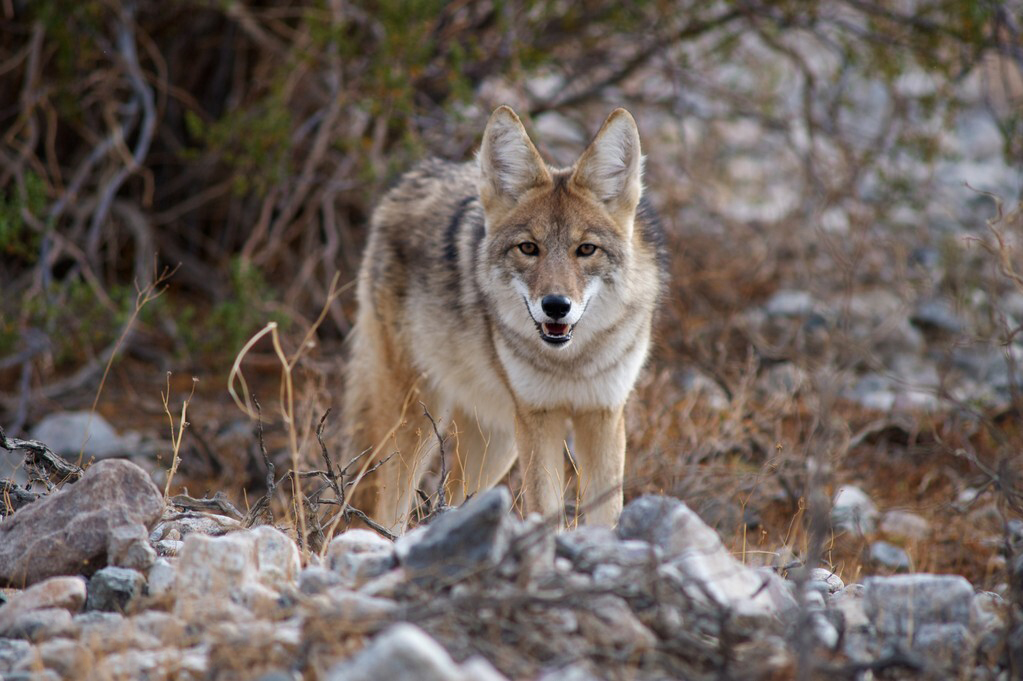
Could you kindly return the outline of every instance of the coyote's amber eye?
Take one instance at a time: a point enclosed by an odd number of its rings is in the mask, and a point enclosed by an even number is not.
[[[538,255],[539,251],[539,247],[535,242],[523,242],[518,245],[519,250],[524,254],[528,256],[534,256]]]
[[[587,257],[593,255],[597,249],[597,245],[590,243],[583,243],[578,247],[576,252],[578,256]]]

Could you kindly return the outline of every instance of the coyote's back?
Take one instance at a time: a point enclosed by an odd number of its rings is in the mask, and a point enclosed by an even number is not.
[[[358,282],[358,316],[353,336],[345,394],[346,434],[351,455],[372,448],[364,466],[393,454],[391,459],[363,483],[362,500],[377,521],[398,529],[414,503],[416,487],[437,443],[422,417],[421,401],[448,433],[449,500],[456,501],[500,481],[517,457],[522,461],[526,509],[549,515],[561,515],[567,423],[572,422],[584,511],[589,520],[613,525],[621,508],[625,444],[623,409],[648,352],[653,317],[665,278],[663,237],[656,219],[641,198],[641,156],[637,129],[629,113],[616,109],[572,169],[552,169],[543,162],[512,110],[502,106],[489,119],[477,163],[456,164],[428,159],[406,174],[376,207]]]

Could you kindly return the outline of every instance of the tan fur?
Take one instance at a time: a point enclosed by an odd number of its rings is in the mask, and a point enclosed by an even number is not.
[[[550,517],[563,515],[564,449],[568,424],[572,423],[585,519],[612,526],[621,510],[625,447],[624,406],[648,351],[652,321],[665,277],[663,239],[655,217],[641,199],[641,155],[636,124],[624,109],[614,111],[574,167],[564,170],[545,165],[513,111],[503,106],[493,113],[484,133],[477,163],[455,164],[429,159],[407,173],[377,206],[358,282],[358,312],[343,403],[350,456],[370,448],[364,467],[394,452],[393,458],[363,483],[360,499],[378,522],[399,530],[416,500],[415,489],[437,446],[431,428],[422,415],[421,400],[448,433],[449,499],[455,503],[500,481],[518,457],[522,467],[526,508]],[[571,311],[556,319],[547,315],[544,296],[567,297]],[[591,255],[581,244],[597,246]]]

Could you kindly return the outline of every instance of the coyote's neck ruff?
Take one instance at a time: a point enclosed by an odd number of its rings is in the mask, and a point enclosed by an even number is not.
[[[408,172],[377,206],[358,282],[359,307],[345,393],[345,419],[350,453],[373,448],[373,459],[394,456],[361,485],[374,485],[360,495],[377,521],[399,529],[415,498],[415,489],[437,443],[419,418],[421,400],[448,430],[449,499],[456,502],[501,480],[517,456],[521,460],[526,510],[557,517],[563,513],[564,448],[568,423],[572,423],[583,513],[588,521],[613,525],[621,509],[625,451],[624,406],[647,356],[653,318],[666,275],[663,238],[655,216],[642,200],[642,159],[636,123],[625,109],[614,110],[572,169],[553,169],[544,163],[514,112],[502,106],[489,119],[476,163],[458,165],[430,159]]]

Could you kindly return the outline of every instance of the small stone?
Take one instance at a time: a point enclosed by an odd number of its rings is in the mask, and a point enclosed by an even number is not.
[[[462,681],[507,681],[507,678],[502,674],[488,661],[482,657],[476,656],[468,659],[462,664],[460,669]]]
[[[299,589],[303,594],[310,595],[314,595],[322,593],[332,587],[342,585],[343,581],[340,575],[329,569],[318,566],[311,566],[302,570],[299,576]]]
[[[30,657],[33,650],[32,644],[23,640],[0,637],[0,674],[6,673],[18,667],[22,661]]]
[[[974,597],[973,587],[964,577],[949,575],[933,575],[920,573],[887,577],[869,577],[864,580],[864,604],[866,613],[880,633],[887,635],[903,635],[920,627],[923,623],[938,624],[945,623],[969,626],[971,605]]]
[[[843,485],[838,490],[833,500],[831,515],[832,521],[836,529],[843,531],[864,535],[872,533],[876,526],[878,511],[870,497],[860,488],[852,485]]]
[[[559,667],[543,671],[536,681],[600,681],[603,677],[598,675],[590,668],[589,664],[576,662],[564,667]]]
[[[73,575],[102,566],[116,544],[115,531],[126,526],[151,526],[163,512],[163,496],[143,470],[131,462],[119,459],[108,459],[97,463],[87,469],[82,479],[21,509],[0,523],[0,582],[20,586],[32,584],[56,575]]]
[[[162,598],[172,593],[175,580],[175,571],[174,567],[170,562],[163,558],[158,558],[154,564],[149,570],[147,580],[147,595],[157,598]]]
[[[451,583],[496,566],[508,552],[512,531],[510,513],[512,499],[507,487],[497,487],[484,492],[457,509],[445,513],[429,524],[419,540],[410,546],[402,564],[412,581],[422,585],[439,581]]]
[[[782,289],[774,293],[764,306],[765,311],[772,316],[796,317],[805,316],[813,312],[815,304],[814,298],[809,292],[796,290],[788,290]]]
[[[871,543],[869,550],[869,560],[875,564],[893,570],[903,572],[909,571],[911,567],[911,560],[907,552],[902,548],[888,542],[879,540]]]
[[[193,533],[186,536],[183,547],[177,559],[175,574],[176,615],[198,619],[224,615],[231,616],[244,599],[244,589],[258,584],[256,546],[253,537],[245,533],[238,533],[217,537]]]
[[[148,540],[148,532],[144,526],[137,524],[120,526],[111,530],[109,549],[109,564],[119,567],[142,571],[149,570],[158,555]]]
[[[156,541],[153,545],[158,556],[164,558],[177,556],[183,547],[184,542],[179,540],[164,539]]]
[[[91,459],[103,459],[131,454],[139,443],[139,437],[135,435],[122,438],[102,415],[94,412],[78,411],[76,412],[57,412],[48,415],[33,427],[30,434],[31,438],[43,442],[55,453],[69,459],[77,459],[80,451],[85,462]]]
[[[964,321],[958,316],[948,303],[942,300],[931,300],[920,304],[910,317],[910,321],[915,325],[925,331],[935,331],[950,334],[957,334],[962,333],[966,326]]]
[[[85,603],[86,589],[85,580],[80,577],[53,577],[30,587],[24,591],[13,595],[9,601],[0,607],[0,630],[6,629],[20,613],[47,608],[61,608],[77,613]]]
[[[328,567],[345,583],[357,587],[393,569],[397,564],[394,543],[371,531],[362,529],[353,529],[333,537],[327,549],[326,556]]]
[[[925,666],[931,671],[949,671],[961,669],[963,662],[967,660],[973,646],[973,640],[966,626],[959,623],[921,623],[914,636],[911,650],[925,661]]]
[[[40,641],[59,636],[68,634],[74,630],[71,614],[64,608],[45,608],[36,610],[24,611],[11,618],[0,630],[0,638],[16,638]]]
[[[657,643],[657,636],[639,621],[623,599],[613,595],[606,594],[589,598],[585,608],[577,612],[579,630],[587,642],[601,649],[610,649],[625,653],[636,653],[654,648]]]
[[[146,582],[145,576],[134,570],[117,567],[107,567],[96,572],[89,581],[86,605],[87,610],[96,610],[108,612],[124,612],[131,602],[138,598],[143,592]]]
[[[890,538],[911,541],[923,541],[930,535],[930,527],[928,521],[919,515],[906,511],[895,510],[884,513],[880,525],[880,531]]]
[[[94,663],[94,653],[85,645],[75,640],[64,638],[57,638],[40,643],[35,652],[34,658],[48,669],[58,673],[63,679],[82,678],[82,670],[90,669]]]
[[[827,604],[830,609],[840,612],[845,623],[845,628],[847,632],[851,630],[864,630],[870,626],[870,620],[866,613],[864,598],[864,586],[860,584],[852,584],[836,592],[828,599]]]
[[[693,511],[677,499],[646,494],[634,500],[623,509],[617,529],[618,537],[625,540],[640,540],[658,547],[667,558],[667,562],[660,565],[656,572],[700,602],[710,600],[733,608],[742,615],[773,615],[790,606],[788,602],[776,601],[778,590],[765,588],[769,584],[764,576],[738,562],[723,545],[717,533],[703,522]]]
[[[420,628],[409,623],[400,623],[393,626],[382,633],[365,648],[353,657],[334,666],[326,675],[327,681],[378,681],[382,679],[415,679],[419,681],[462,681],[462,672],[444,648]]]
[[[298,547],[290,537],[275,528],[264,525],[248,531],[255,541],[258,574],[260,580],[269,587],[278,589],[296,583],[301,567],[301,557]]]
[[[827,594],[833,594],[845,588],[845,584],[839,576],[831,571],[823,568],[813,568],[809,574],[809,579],[814,582],[823,583],[826,587]]]

